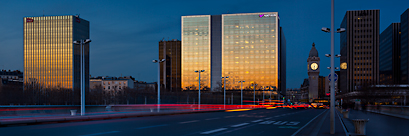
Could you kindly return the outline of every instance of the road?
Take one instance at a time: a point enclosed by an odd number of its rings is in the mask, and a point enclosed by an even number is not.
[[[168,136],[173,135],[181,136],[198,135],[263,135],[288,136],[292,135],[314,118],[323,113],[326,110],[312,109],[266,109],[245,111],[229,112],[217,112],[177,115],[159,116],[119,119],[79,122],[46,124],[22,126],[12,126],[0,128],[0,136],[14,136],[19,135],[42,136],[68,135],[71,136],[107,136],[130,135],[164,135]]]

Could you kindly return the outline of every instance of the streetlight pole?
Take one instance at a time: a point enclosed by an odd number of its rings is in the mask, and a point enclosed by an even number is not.
[[[167,59],[163,59],[161,60],[153,60],[153,63],[158,63],[158,79],[157,83],[158,91],[158,97],[157,108],[158,106],[157,111],[160,112],[160,63],[167,61],[165,60]]]
[[[201,78],[200,73],[206,71],[204,70],[198,70],[194,72],[199,73],[199,88],[198,101],[198,106],[200,110],[200,102],[201,104],[200,100],[201,102],[201,98],[200,94],[201,96],[200,90],[201,86],[200,85],[200,80]]]
[[[81,116],[85,115],[85,78],[84,80],[85,76],[85,63],[84,65],[85,61],[84,52],[85,52],[84,45],[91,42],[90,38],[85,40],[73,41],[73,44],[80,45],[80,77],[80,90],[81,96],[80,101],[81,99]]]
[[[239,81],[240,84],[241,82],[241,105],[243,105],[243,89],[242,88],[243,82],[246,82],[244,81]]]
[[[228,76],[226,77],[222,77],[224,80],[224,88],[223,86],[224,90],[224,107],[225,109],[225,104],[226,100],[225,102],[226,96],[225,98],[226,88],[226,81],[225,83],[226,78],[230,78]]]
[[[264,98],[264,93],[265,87],[263,87],[263,97],[262,101],[263,99],[263,104],[262,104],[263,106],[265,101]]]
[[[335,98],[335,93],[334,89],[335,85],[334,78],[335,74],[334,76],[334,29],[335,31],[334,22],[334,0],[331,0],[331,88],[330,95],[331,99],[330,106],[330,134],[335,134],[335,112],[334,108]]]
[[[255,88],[257,84],[253,84],[253,90],[254,88],[253,97],[253,105],[255,105]]]

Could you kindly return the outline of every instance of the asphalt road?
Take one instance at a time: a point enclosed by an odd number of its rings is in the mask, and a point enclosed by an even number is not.
[[[7,136],[26,135],[35,136],[53,136],[58,135],[81,136],[93,136],[144,135],[157,135],[166,136],[175,135],[179,136],[198,135],[264,135],[289,136],[293,134],[313,119],[325,111],[317,109],[283,109],[279,109],[242,111],[236,112],[220,112],[204,113],[177,115],[131,118],[81,122],[43,124],[39,125],[15,126],[4,127],[0,128],[0,136]]]

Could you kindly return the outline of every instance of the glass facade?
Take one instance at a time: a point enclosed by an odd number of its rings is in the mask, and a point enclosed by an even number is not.
[[[400,70],[400,58],[399,60],[400,52],[400,34],[399,36],[400,28],[400,23],[393,23],[387,27],[380,35],[380,43],[379,62],[380,84],[389,84],[387,85],[395,84],[399,84],[400,76],[399,72]]]
[[[54,16],[32,17],[25,17],[23,25],[24,37],[24,83],[37,83],[44,88],[59,88],[72,89],[80,86],[80,58],[79,60],[80,50],[79,45],[74,45],[73,40],[85,39],[89,38],[89,22],[72,15],[66,16]],[[85,65],[86,89],[88,88],[89,74],[89,46],[85,45]]]
[[[409,9],[407,9],[401,16],[401,56],[400,60],[401,60],[400,64],[401,78],[401,83],[404,84],[409,84],[409,79],[408,81],[409,73],[408,75],[409,70],[409,66],[408,68],[409,62],[408,64],[409,58],[409,46],[408,48],[409,42]]]
[[[196,70],[204,70],[206,71],[201,73],[201,87],[202,89],[206,88],[210,88],[210,75],[211,71],[210,58],[211,60],[210,53],[210,15],[200,15],[198,16],[182,16],[182,61],[181,65],[182,71],[181,73],[182,77],[182,81],[181,85],[183,90],[198,90],[198,85],[199,73],[195,73]]]
[[[243,87],[250,87],[252,83],[256,83],[259,87],[257,89],[262,86],[274,86],[278,87],[278,70],[279,66],[278,59],[278,39],[279,35],[278,16],[278,12],[271,12],[267,13],[257,13],[234,14],[222,14],[222,76],[229,76],[229,82],[226,86],[227,89],[240,89],[240,85],[237,81],[244,80]],[[264,18],[259,16],[264,14]]]

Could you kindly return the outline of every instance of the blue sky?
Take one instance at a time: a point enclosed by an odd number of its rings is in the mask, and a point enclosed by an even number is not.
[[[230,13],[273,12],[278,12],[287,42],[287,88],[299,88],[304,78],[307,78],[307,58],[312,43],[314,42],[321,58],[321,68],[325,68],[330,65],[330,59],[323,56],[330,51],[330,34],[320,32],[321,27],[330,27],[330,0],[271,0],[267,1],[253,0],[234,0],[230,1],[210,0],[183,1],[179,0],[167,1],[150,0],[146,1],[80,0],[44,0],[10,1],[0,0],[0,69],[23,70],[23,16],[56,15],[69,15],[80,14],[80,17],[90,21],[92,45],[91,46],[90,75],[96,76],[132,76],[139,80],[151,82],[157,79],[157,65],[152,63],[152,59],[158,59],[158,42],[163,38],[168,39],[180,39],[181,15],[214,15]],[[335,27],[338,28],[347,10],[357,10],[380,9],[380,26],[381,32],[389,25],[394,22],[400,22],[400,16],[409,6],[409,1],[393,0],[335,0]],[[336,33],[335,48],[335,53],[339,53],[339,35]],[[322,69],[320,75],[326,76],[329,74],[329,70]],[[335,64],[339,65],[339,59]]]

